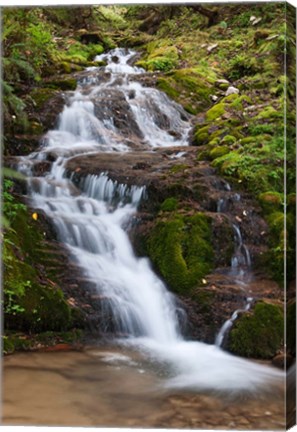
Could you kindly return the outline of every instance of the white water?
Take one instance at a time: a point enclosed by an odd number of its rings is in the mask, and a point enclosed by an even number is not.
[[[27,179],[34,207],[42,209],[51,217],[61,239],[67,246],[86,276],[94,282],[102,299],[102,307],[112,322],[111,326],[115,333],[123,333],[127,336],[119,343],[131,345],[144,352],[154,361],[163,364],[168,376],[165,386],[177,388],[206,389],[218,389],[230,392],[240,390],[258,390],[275,382],[280,382],[282,375],[279,371],[250,362],[227,354],[218,347],[196,342],[186,342],[180,335],[175,301],[162,282],[154,273],[147,259],[140,259],[135,256],[125,229],[129,224],[145,192],[144,188],[126,186],[112,181],[103,173],[99,176],[88,176],[80,185],[80,192],[69,179],[64,178],[65,164],[70,156],[97,151],[130,151],[121,136],[121,131],[113,125],[112,119],[107,122],[95,116],[93,98],[102,89],[114,88],[115,81],[122,82],[116,86],[125,96],[135,116],[135,120],[144,136],[145,150],[155,146],[186,145],[190,125],[181,116],[181,108],[155,89],[146,88],[130,80],[141,71],[126,64],[133,52],[116,49],[107,58],[109,64],[105,70],[111,73],[109,81],[90,88],[88,95],[79,87],[60,116],[59,129],[48,132],[39,154],[28,158],[26,172],[26,160],[22,160],[22,171],[29,173],[33,158],[42,159],[47,158],[47,153],[54,150],[59,156],[46,177]],[[175,138],[157,125],[158,121],[153,108],[155,104],[167,119],[170,129],[179,133],[180,139]],[[136,97],[129,99],[128,93],[133,89]],[[117,56],[119,60],[113,65],[112,56]]]

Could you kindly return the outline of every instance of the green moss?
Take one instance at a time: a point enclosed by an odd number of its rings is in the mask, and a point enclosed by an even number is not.
[[[218,146],[211,150],[209,154],[210,158],[213,160],[226,154],[230,152],[230,151],[229,147],[225,146]]]
[[[206,120],[209,121],[213,121],[222,116],[225,112],[225,104],[223,103],[218,103],[208,110],[206,114]]]
[[[47,102],[54,96],[58,93],[57,92],[55,88],[41,88],[35,87],[31,92],[29,96],[32,99],[37,110],[41,109],[44,105]]]
[[[160,208],[162,211],[171,212],[177,209],[178,205],[178,200],[175,198],[168,198],[164,200],[160,207]]]
[[[233,136],[231,135],[227,135],[225,136],[224,136],[221,143],[224,144],[229,145],[234,143],[238,140]]]
[[[70,61],[68,62],[75,63],[85,65],[89,62],[93,60],[95,56],[103,53],[104,49],[101,44],[83,44],[77,41],[72,43],[65,54],[63,52],[63,60]]]
[[[167,93],[168,96],[179,102],[188,112],[196,114],[211,105],[210,96],[212,94],[213,80],[208,76],[204,76],[195,68],[186,68],[172,71],[167,73],[165,77],[158,78],[157,83],[157,87]]]
[[[165,72],[169,71],[173,69],[177,66],[178,58],[178,52],[176,47],[172,46],[163,46],[148,50],[150,51],[148,57],[144,60],[138,62],[139,66],[141,62],[141,66],[150,71],[159,70]],[[148,48],[152,46],[152,44],[148,44]]]
[[[193,145],[197,145],[198,146],[206,144],[208,141],[210,136],[208,130],[209,130],[209,126],[208,125],[203,127],[197,126],[195,127],[194,134]]]
[[[164,78],[163,76],[163,78],[159,78],[157,81],[157,85],[158,89],[164,91],[169,97],[174,99],[179,97],[179,93],[175,88],[175,82],[172,78],[168,77]]]
[[[158,271],[170,288],[179,293],[185,292],[191,288],[200,284],[203,277],[211,270],[212,266],[213,253],[211,243],[211,232],[208,217],[198,212],[195,216],[188,217],[175,214],[164,220],[163,219],[158,221],[147,239],[147,247],[148,253]]]
[[[167,72],[175,68],[177,64],[177,62],[170,58],[164,57],[156,57],[146,62],[146,69],[149,71],[153,71],[157,70]]]
[[[240,100],[240,96],[236,93],[233,93],[223,98],[222,101],[224,103],[230,104],[232,107],[232,105],[234,102],[235,101]]]
[[[255,137],[251,136],[247,136],[249,137],[242,138],[240,141],[240,144],[243,145],[247,144],[254,143],[256,142]]]
[[[293,280],[295,276],[295,215],[289,212],[285,215],[283,211],[274,211],[266,216],[269,227],[269,243],[270,249],[266,255],[267,259],[267,266],[269,269],[273,278],[281,285],[283,285],[285,276],[284,271],[285,243],[286,245],[286,257],[287,261],[286,266],[286,275],[287,281]]]
[[[54,89],[66,91],[69,90],[75,90],[77,85],[77,83],[76,79],[72,78],[62,78],[60,79],[56,79],[51,81],[47,81],[47,86]]]
[[[255,136],[263,134],[272,134],[272,136],[275,132],[275,125],[273,124],[250,124],[248,128],[248,133],[253,136]],[[250,139],[253,139],[253,137],[250,137]]]
[[[280,306],[262,301],[257,303],[253,311],[244,314],[235,322],[234,326],[229,335],[229,340],[228,347],[231,352],[237,355],[248,357],[264,359],[269,359],[273,357],[281,347],[284,336],[284,320],[283,311]]]
[[[180,69],[174,72],[173,76],[175,80],[178,84],[178,86],[193,94],[189,96],[194,96],[195,98],[199,98],[199,102],[205,106],[209,106],[210,102],[210,96],[212,92],[212,87],[205,77],[200,76],[195,69]]]
[[[281,111],[277,111],[274,107],[270,106],[267,106],[261,111],[259,113],[256,117],[256,119],[262,119],[260,120],[270,119],[270,118],[272,119],[283,116],[283,112]]]

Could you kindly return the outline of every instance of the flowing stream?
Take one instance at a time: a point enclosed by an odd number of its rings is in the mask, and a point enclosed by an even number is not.
[[[115,49],[110,53],[99,56],[98,60],[106,59],[107,65],[98,79],[92,68],[78,84],[77,90],[69,97],[60,116],[57,128],[47,133],[40,151],[22,160],[18,168],[28,176],[28,193],[35,209],[43,209],[52,220],[60,239],[67,247],[84,274],[93,281],[103,301],[102,306],[110,317],[109,328],[116,334],[125,334],[117,342],[122,346],[140,351],[152,362],[162,366],[165,378],[163,384],[166,388],[203,389],[223,390],[228,392],[241,391],[256,391],[282,381],[283,374],[278,370],[233,356],[223,351],[219,346],[184,340],[181,334],[178,321],[178,309],[174,297],[153,271],[148,259],[135,256],[126,231],[140,201],[146,198],[145,188],[120,184],[111,180],[106,172],[96,177],[90,175],[81,181],[78,190],[65,175],[65,166],[69,158],[82,154],[104,152],[128,152],[132,144],[121,128],[121,122],[112,111],[110,101],[119,101],[126,106],[125,117],[131,119],[131,128],[143,151],[151,151],[153,147],[186,145],[190,126],[187,115],[179,105],[169,100],[165,94],[155,89],[142,86],[135,77],[144,71],[129,64],[135,53],[129,50]],[[30,171],[35,160],[46,160],[49,154],[57,156],[50,173],[44,177],[34,177]],[[243,243],[238,228],[234,226],[237,248],[233,261],[233,269],[237,266],[240,255],[248,265],[248,252]]]

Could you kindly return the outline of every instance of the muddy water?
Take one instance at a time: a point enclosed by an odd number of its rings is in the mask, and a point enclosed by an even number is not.
[[[141,357],[139,353],[109,346],[109,347],[90,348],[80,352],[50,352],[22,353],[4,358],[3,366],[3,424],[8,425],[33,425],[66,426],[129,427],[175,428],[277,430],[284,429],[283,392],[279,389],[269,394],[237,395],[233,397],[227,394],[203,393],[165,390],[163,386],[165,379],[164,372],[161,368]]]

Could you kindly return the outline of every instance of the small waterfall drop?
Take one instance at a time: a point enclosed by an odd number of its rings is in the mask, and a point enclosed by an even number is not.
[[[65,244],[85,275],[93,281],[101,298],[103,313],[109,318],[108,329],[117,334],[125,334],[118,342],[135,347],[145,353],[154,361],[164,364],[168,372],[167,386],[176,388],[217,389],[228,391],[246,390],[253,391],[283,377],[279,371],[232,356],[216,346],[193,341],[185,341],[180,334],[178,319],[178,309],[173,295],[169,293],[164,284],[153,271],[147,258],[136,258],[127,234],[126,229],[146,193],[144,187],[128,186],[114,181],[108,177],[108,173],[84,178],[77,187],[65,175],[65,164],[72,156],[96,152],[125,152],[131,150],[125,135],[126,118],[113,111],[113,104],[108,103],[115,97],[124,104],[136,137],[146,152],[157,146],[186,145],[190,124],[187,120],[187,115],[179,105],[169,100],[165,94],[155,89],[144,87],[135,79],[143,70],[128,65],[135,52],[123,49],[116,49],[97,58],[107,60],[107,67],[88,71],[90,78],[86,76],[79,82],[77,90],[69,97],[59,119],[59,127],[47,133],[39,153],[21,159],[21,169],[28,174],[28,193],[35,208],[44,210],[55,226],[60,240]],[[44,177],[32,177],[31,168],[33,161],[47,159],[48,154],[57,155],[50,172]],[[233,268],[238,268],[240,254],[248,262],[248,255],[238,230],[234,228],[237,241],[237,250],[234,256]],[[105,78],[100,81],[103,72]],[[98,106],[98,99],[103,95]]]
[[[234,253],[231,259],[231,266],[230,275],[234,276],[236,284],[241,287],[243,291],[245,291],[251,276],[251,259],[249,250],[243,241],[241,231],[239,225],[235,223],[232,223],[232,227],[234,232],[234,236],[235,248]],[[250,309],[253,299],[253,298],[247,295],[245,305],[240,309],[235,310],[230,318],[222,326],[216,337],[215,345],[221,347],[227,334],[230,330],[234,322],[238,318],[238,314],[246,312]],[[227,204],[225,198],[219,198],[217,205],[217,212],[227,212]],[[232,197],[233,201],[240,201],[241,198],[239,194],[234,194]],[[226,190],[231,191],[231,186],[227,184]]]

